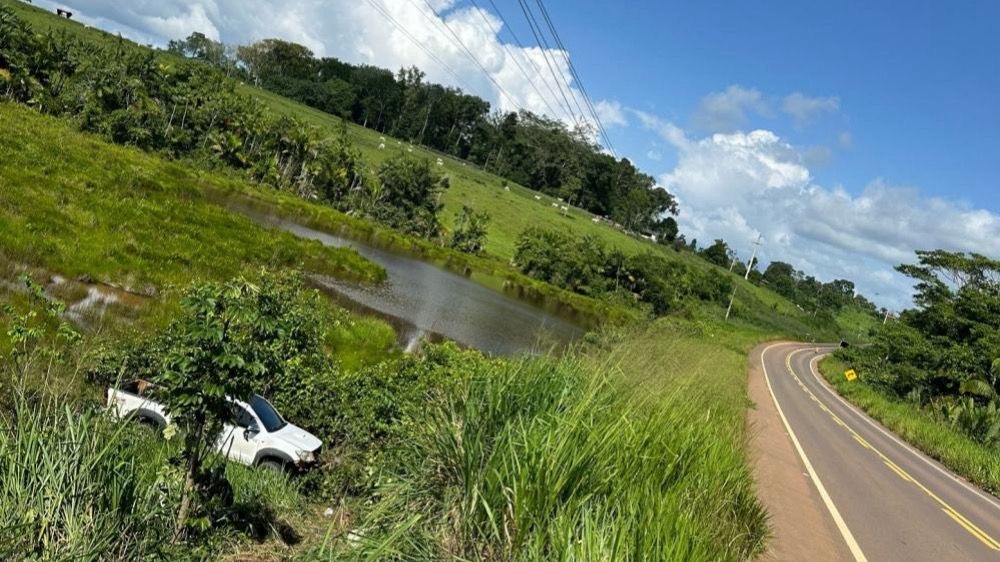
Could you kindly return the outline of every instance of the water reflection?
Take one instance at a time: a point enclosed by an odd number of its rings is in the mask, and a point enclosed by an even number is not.
[[[467,278],[426,262],[400,255],[359,242],[309,228],[290,221],[256,215],[254,219],[288,231],[300,237],[317,240],[329,246],[354,248],[363,256],[381,265],[387,271],[388,281],[376,286],[366,286],[320,276],[313,277],[320,286],[337,294],[367,312],[374,312],[396,326],[403,348],[416,349],[422,341],[444,337],[495,355],[511,355],[527,352],[542,352],[561,347],[585,333],[579,326],[535,306],[487,288]]]

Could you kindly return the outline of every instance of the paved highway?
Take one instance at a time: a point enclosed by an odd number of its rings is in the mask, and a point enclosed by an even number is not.
[[[827,349],[797,344],[776,344],[763,349],[760,358],[769,391],[802,464],[844,542],[842,558],[859,561],[989,561],[1000,562],[1000,501],[957,477],[938,463],[921,454],[834,393],[818,373],[816,362]]]

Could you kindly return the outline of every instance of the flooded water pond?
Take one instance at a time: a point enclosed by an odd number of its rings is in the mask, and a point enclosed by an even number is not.
[[[340,301],[354,309],[378,315],[394,325],[400,335],[400,344],[411,350],[423,340],[451,339],[463,345],[496,355],[543,352],[564,346],[584,334],[584,329],[568,320],[522,300],[486,287],[468,278],[429,263],[346,238],[313,229],[290,221],[240,210],[254,220],[330,246],[353,248],[365,257],[382,266],[387,272],[387,282],[374,286],[366,286],[319,276],[313,278],[320,286],[338,296]]]

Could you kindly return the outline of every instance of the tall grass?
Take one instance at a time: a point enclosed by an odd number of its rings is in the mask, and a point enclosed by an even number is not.
[[[721,431],[716,415],[679,393],[651,400],[620,392],[618,385],[577,360],[534,359],[492,364],[470,378],[457,394],[440,398],[417,429],[412,450],[401,470],[385,477],[380,493],[382,500],[350,538],[328,543],[325,555],[353,559],[433,560],[444,559],[553,561],[557,560],[744,560],[761,550],[766,534],[765,513],[754,497],[751,480],[738,445]]]
[[[163,465],[151,460],[160,453],[160,448],[148,446],[145,439],[128,426],[116,426],[99,413],[82,411],[56,399],[29,400],[25,395],[15,397],[12,411],[2,412],[0,434],[0,555],[5,559],[75,560],[132,560],[152,555],[168,535],[172,513],[168,503],[169,486],[152,467]]]
[[[839,394],[877,420],[904,440],[982,488],[994,494],[1000,493],[1000,451],[997,447],[975,441],[959,428],[953,427],[945,417],[929,408],[922,407],[917,403],[891,397],[861,380],[850,382],[846,381],[842,374],[849,366],[836,356],[829,356],[819,363],[820,372]]]

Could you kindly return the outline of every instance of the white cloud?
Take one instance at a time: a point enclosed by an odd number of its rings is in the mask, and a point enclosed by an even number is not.
[[[939,248],[1000,255],[1000,215],[952,201],[925,196],[916,189],[889,185],[881,180],[874,180],[856,196],[841,187],[816,186],[802,152],[770,131],[758,130],[747,133],[717,134],[699,140],[677,139],[667,123],[650,116],[643,123],[674,143],[678,150],[678,163],[672,171],[661,176],[660,182],[678,197],[681,211],[678,219],[683,233],[704,243],[720,236],[732,244],[747,259],[752,240],[761,233],[766,241],[761,255],[764,263],[774,260],[786,261],[826,282],[838,277],[854,280],[865,294],[895,309],[910,304],[911,283],[892,269],[895,264],[915,261],[914,250]]]
[[[782,110],[793,118],[795,125],[799,127],[803,127],[809,124],[822,113],[832,113],[838,111],[840,106],[840,102],[839,98],[835,96],[825,97],[809,97],[799,92],[795,92],[784,97],[782,104]]]
[[[605,127],[618,126],[626,126],[628,123],[624,109],[620,103],[616,101],[600,100],[594,104],[595,110]]]
[[[654,131],[662,138],[672,145],[679,148],[688,142],[686,135],[681,128],[668,121],[663,120],[652,114],[639,110],[630,108],[628,111],[635,115],[639,119],[641,124],[646,128]]]
[[[655,148],[651,148],[646,155],[648,159],[659,162],[662,158],[662,153]]]
[[[692,119],[696,126],[710,132],[730,132],[744,127],[748,122],[748,112],[766,116],[770,115],[771,111],[768,105],[759,91],[752,88],[748,89],[736,84],[729,86],[724,92],[712,92],[701,99]]]
[[[74,19],[144,42],[163,46],[169,39],[182,38],[196,30],[225,43],[244,43],[273,36],[305,45],[318,56],[333,56],[351,63],[366,63],[394,70],[414,65],[426,72],[429,81],[460,87],[493,103],[495,108],[506,111],[522,108],[575,124],[572,114],[579,115],[587,109],[583,96],[574,81],[564,52],[533,47],[522,49],[499,40],[503,22],[491,12],[470,7],[457,7],[455,0],[431,0],[429,8],[422,0],[366,0],[327,2],[320,0],[291,0],[283,3],[264,0],[136,0],[125,3],[114,0],[62,0],[63,4],[75,12]],[[595,103],[606,126],[625,124],[621,106],[612,100]],[[455,40],[452,31],[500,87],[493,83]],[[399,23],[426,51],[392,23],[389,16]],[[56,6],[49,0],[37,0],[42,6]],[[591,117],[582,117],[584,124],[592,124]],[[373,4],[382,8],[389,17],[377,11]]]

